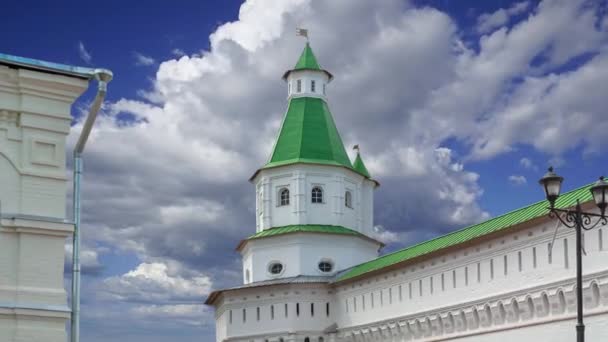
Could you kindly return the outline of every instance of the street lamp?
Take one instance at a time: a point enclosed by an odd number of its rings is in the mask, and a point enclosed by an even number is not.
[[[555,208],[555,203],[560,194],[561,186],[563,178],[555,173],[552,167],[549,167],[548,171],[539,181],[545,192],[546,197],[550,204],[549,211],[550,217],[559,219],[566,227],[575,229],[576,233],[576,285],[577,307],[577,324],[576,328],[577,336],[577,342],[584,342],[584,333],[585,327],[583,321],[582,268],[581,242],[582,238],[582,230],[591,230],[599,224],[605,225],[608,224],[608,216],[605,215],[608,202],[608,184],[603,176],[590,188],[591,193],[596,205],[600,210],[600,214],[588,212],[583,212],[578,198],[575,210]]]

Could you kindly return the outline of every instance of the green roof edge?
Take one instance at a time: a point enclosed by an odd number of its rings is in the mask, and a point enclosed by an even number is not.
[[[426,251],[422,251],[415,255],[392,261],[385,264],[381,262],[402,253],[405,253],[416,248],[442,240],[473,229],[492,222],[496,222],[518,213],[521,214],[527,210],[532,210],[534,206],[549,205],[545,199],[514,210],[482,222],[465,227],[441,236],[436,237],[396,251],[379,257],[373,260],[354,266],[348,270],[344,271],[335,281],[338,282],[358,277],[364,274],[375,271],[424,255],[442,250],[446,248],[455,246],[460,244],[513,226],[548,214],[547,206],[543,206],[539,213],[530,213],[533,215],[520,221],[513,222],[496,227],[491,227],[484,233],[470,237],[466,239],[434,248],[430,248]],[[566,208],[575,205],[577,199],[586,202],[593,199],[589,191],[583,192],[583,190],[587,190],[595,183],[591,183],[567,192],[561,195],[556,202],[556,207],[561,208]],[[587,194],[586,198],[577,198],[583,194]],[[381,265],[375,266],[378,262]],[[572,198],[576,194],[576,198]]]
[[[317,233],[336,234],[343,235],[366,236],[361,233],[349,228],[343,226],[314,224],[304,224],[300,225],[290,225],[274,227],[260,231],[245,240],[252,240],[266,237],[282,235],[291,233],[304,232]]]

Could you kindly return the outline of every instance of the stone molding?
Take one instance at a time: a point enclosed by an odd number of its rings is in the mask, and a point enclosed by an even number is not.
[[[73,233],[74,225],[68,222],[61,222],[54,220],[47,221],[43,219],[29,218],[21,218],[17,217],[9,218],[3,217],[0,221],[0,232],[9,233],[39,234],[66,237]]]
[[[575,317],[576,303],[574,280],[570,279],[547,285],[460,304],[453,308],[440,309],[425,313],[419,313],[365,325],[340,329],[338,336],[340,341],[433,341],[474,335],[569,319]],[[585,276],[584,285],[585,316],[608,313],[608,271]]]

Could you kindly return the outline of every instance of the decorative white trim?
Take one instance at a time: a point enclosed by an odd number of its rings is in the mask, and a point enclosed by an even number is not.
[[[69,313],[71,312],[70,308],[66,305],[55,305],[31,303],[26,303],[4,302],[0,302],[0,310],[4,309],[7,310],[37,310],[55,312],[60,312]]]
[[[407,315],[373,323],[345,328],[339,331],[339,337],[344,341],[358,341],[359,336],[377,335],[379,331],[386,331],[389,336],[395,336],[404,340],[437,341],[481,334],[570,319],[574,317],[575,307],[574,278],[567,281],[562,281],[506,294],[476,300],[436,310]],[[608,299],[606,295],[608,288],[608,272],[602,272],[598,274],[586,276],[584,284],[585,310],[587,316],[608,313]],[[593,299],[592,286],[599,286],[600,298]]]
[[[59,236],[67,236],[72,234],[74,228],[72,223],[50,218],[42,218],[26,216],[14,216],[12,217],[4,215],[0,220],[0,231],[8,233],[20,233],[37,234]]]

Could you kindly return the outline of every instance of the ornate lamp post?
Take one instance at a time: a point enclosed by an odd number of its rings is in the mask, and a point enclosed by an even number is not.
[[[575,210],[555,208],[555,202],[560,195],[561,185],[564,178],[554,173],[552,166],[547,173],[538,181],[545,191],[546,197],[550,204],[549,210],[550,210],[549,216],[560,220],[563,225],[576,230],[576,285],[577,307],[577,324],[576,328],[577,336],[577,342],[584,342],[584,333],[585,327],[583,321],[583,302],[582,279],[582,259],[581,250],[582,230],[591,230],[600,223],[604,225],[608,224],[608,217],[606,214],[606,209],[608,205],[608,182],[605,181],[603,175],[590,189],[595,203],[600,210],[600,214],[588,212],[583,212],[578,198]]]

